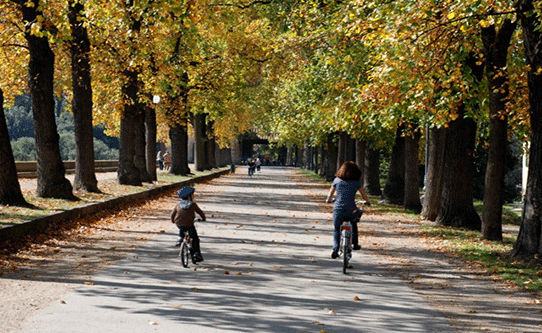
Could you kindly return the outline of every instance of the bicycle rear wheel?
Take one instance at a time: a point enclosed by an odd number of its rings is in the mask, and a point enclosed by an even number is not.
[[[343,273],[346,274],[347,267],[348,269],[350,256],[348,243],[345,238],[345,240],[343,243]]]
[[[181,259],[183,267],[188,267],[188,265],[190,258],[190,252],[188,248],[188,245],[183,241],[181,245],[180,252]]]

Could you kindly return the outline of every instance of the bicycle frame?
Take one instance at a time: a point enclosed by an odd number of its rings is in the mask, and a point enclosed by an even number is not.
[[[343,273],[346,274],[346,269],[349,268],[349,261],[352,256],[352,223],[349,221],[344,221],[341,226],[341,240],[339,248],[339,256],[343,256]]]
[[[179,255],[181,258],[182,263],[184,267],[188,267],[189,260],[192,255],[192,239],[188,231],[185,231],[183,237],[182,243],[181,243]]]

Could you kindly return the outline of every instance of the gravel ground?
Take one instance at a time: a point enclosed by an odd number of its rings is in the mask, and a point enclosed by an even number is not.
[[[439,245],[424,237],[420,229],[426,222],[403,218],[370,214],[370,207],[368,213],[362,217],[360,228],[360,243],[363,249],[355,255],[362,255],[366,251],[377,255],[379,265],[388,269],[390,273],[401,277],[449,320],[452,326],[462,332],[542,332],[542,314],[541,295],[530,293],[500,281],[494,276],[485,273],[479,269],[441,251]],[[152,200],[144,205],[95,221],[87,221],[61,238],[45,240],[9,258],[0,258],[0,292],[2,296],[0,307],[2,332],[9,333],[20,332],[21,321],[54,302],[62,302],[61,296],[80,285],[105,268],[123,258],[131,251],[171,227],[170,222],[148,219],[156,209],[161,209],[171,198]],[[323,214],[331,218],[330,205],[324,203],[328,188],[324,186],[308,185],[307,180],[300,176],[292,174],[299,186],[305,189],[308,199],[319,203]],[[31,180],[21,182],[21,186],[31,186]],[[241,177],[242,168],[238,173],[226,177]],[[212,182],[198,186],[214,186]]]

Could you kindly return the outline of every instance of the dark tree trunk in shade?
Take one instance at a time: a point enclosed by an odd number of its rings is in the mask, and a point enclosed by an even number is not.
[[[0,171],[0,205],[4,205],[21,206],[25,207],[30,206],[24,198],[18,180],[16,166],[11,145],[3,107],[3,92],[0,88]]]
[[[151,178],[151,181],[157,181],[157,163],[156,159],[157,153],[157,144],[156,140],[157,136],[156,113],[154,108],[146,105],[145,110],[145,131],[146,153],[146,169]]]
[[[329,181],[333,180],[337,171],[338,159],[338,147],[334,141],[335,133],[329,133],[327,139],[327,168],[325,178]]]
[[[399,127],[396,132],[395,144],[393,145],[388,175],[382,196],[382,200],[387,203],[393,204],[404,205],[405,172],[405,139],[402,135],[402,131],[403,127]]]
[[[382,196],[382,192],[380,184],[380,150],[371,148],[369,144],[367,144],[364,165],[363,170],[364,168],[364,192],[368,195]]]
[[[507,19],[501,25],[501,30],[497,33],[494,25],[482,29],[482,37],[486,53],[486,76],[488,80],[490,89],[489,106],[490,119],[489,130],[489,145],[484,192],[484,198],[482,218],[482,238],[490,240],[502,240],[502,213],[504,201],[504,181],[506,172],[505,168],[507,144],[507,122],[506,105],[509,100],[509,78],[507,70],[508,48],[517,24]]]
[[[95,173],[95,165],[92,116],[93,103],[92,98],[90,55],[90,43],[87,30],[84,24],[85,20],[84,11],[84,7],[82,3],[70,0],[68,16],[72,33],[71,50],[72,86],[73,91],[72,110],[74,116],[75,136],[75,168],[74,185],[75,189],[81,189],[90,192],[99,192],[97,179]]]
[[[446,137],[446,142],[444,152],[444,164],[441,202],[438,216],[436,220],[437,224],[445,226],[460,227],[475,230],[480,230],[481,224],[481,220],[473,205],[474,158],[474,154],[476,131],[476,125],[475,121],[464,116],[464,111],[460,110],[460,114],[458,118],[450,122]]]
[[[55,57],[50,47],[47,37],[38,37],[30,31],[30,25],[26,25],[25,35],[28,45],[30,58],[28,67],[29,71],[29,84],[35,132],[35,139],[37,159],[37,195],[40,197],[59,198],[71,200],[77,200],[72,191],[72,186],[69,180],[65,178],[65,168],[61,158],[59,144],[59,137],[55,120],[54,83],[54,67]],[[33,0],[31,5],[25,4],[21,6],[23,22],[35,22],[42,14],[39,10],[40,5],[38,0]]]
[[[522,27],[525,57],[530,69],[527,74],[527,78],[529,89],[530,117],[531,127],[531,142],[529,160],[529,170],[523,210],[522,221],[517,240],[514,246],[514,254],[521,256],[542,256],[542,77],[538,72],[542,66],[542,32],[540,28],[540,21],[538,15],[531,14],[534,10],[533,0],[521,0],[516,4],[520,14],[519,16]]]
[[[121,113],[119,163],[117,174],[119,183],[125,185],[142,186],[141,174],[135,163],[136,150],[137,132],[139,129],[140,120],[143,116],[141,113],[141,109],[138,105],[138,95],[139,91],[138,72],[133,70],[126,70],[124,74],[128,80],[123,87],[123,93],[126,100],[124,107]]]
[[[405,136],[405,176],[404,203],[405,209],[412,210],[420,214],[422,206],[420,198],[419,175],[419,142],[421,134],[418,130],[414,134]]]
[[[427,168],[426,181],[423,204],[423,208],[421,214],[422,218],[432,221],[435,221],[439,212],[442,193],[442,183],[444,164],[444,151],[446,135],[446,129],[433,127],[428,132],[427,163]]]

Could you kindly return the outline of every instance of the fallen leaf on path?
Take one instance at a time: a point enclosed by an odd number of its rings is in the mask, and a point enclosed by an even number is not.
[[[225,274],[227,275],[231,273],[227,270],[225,270],[224,273]]]
[[[275,266],[274,269],[282,269],[282,267],[280,266]]]
[[[360,301],[361,299],[357,296],[355,296],[354,299],[356,301]]]
[[[325,325],[322,323],[317,321],[313,321],[312,324],[315,325]]]
[[[90,282],[85,282],[83,283],[90,286],[94,285],[94,283]]]

